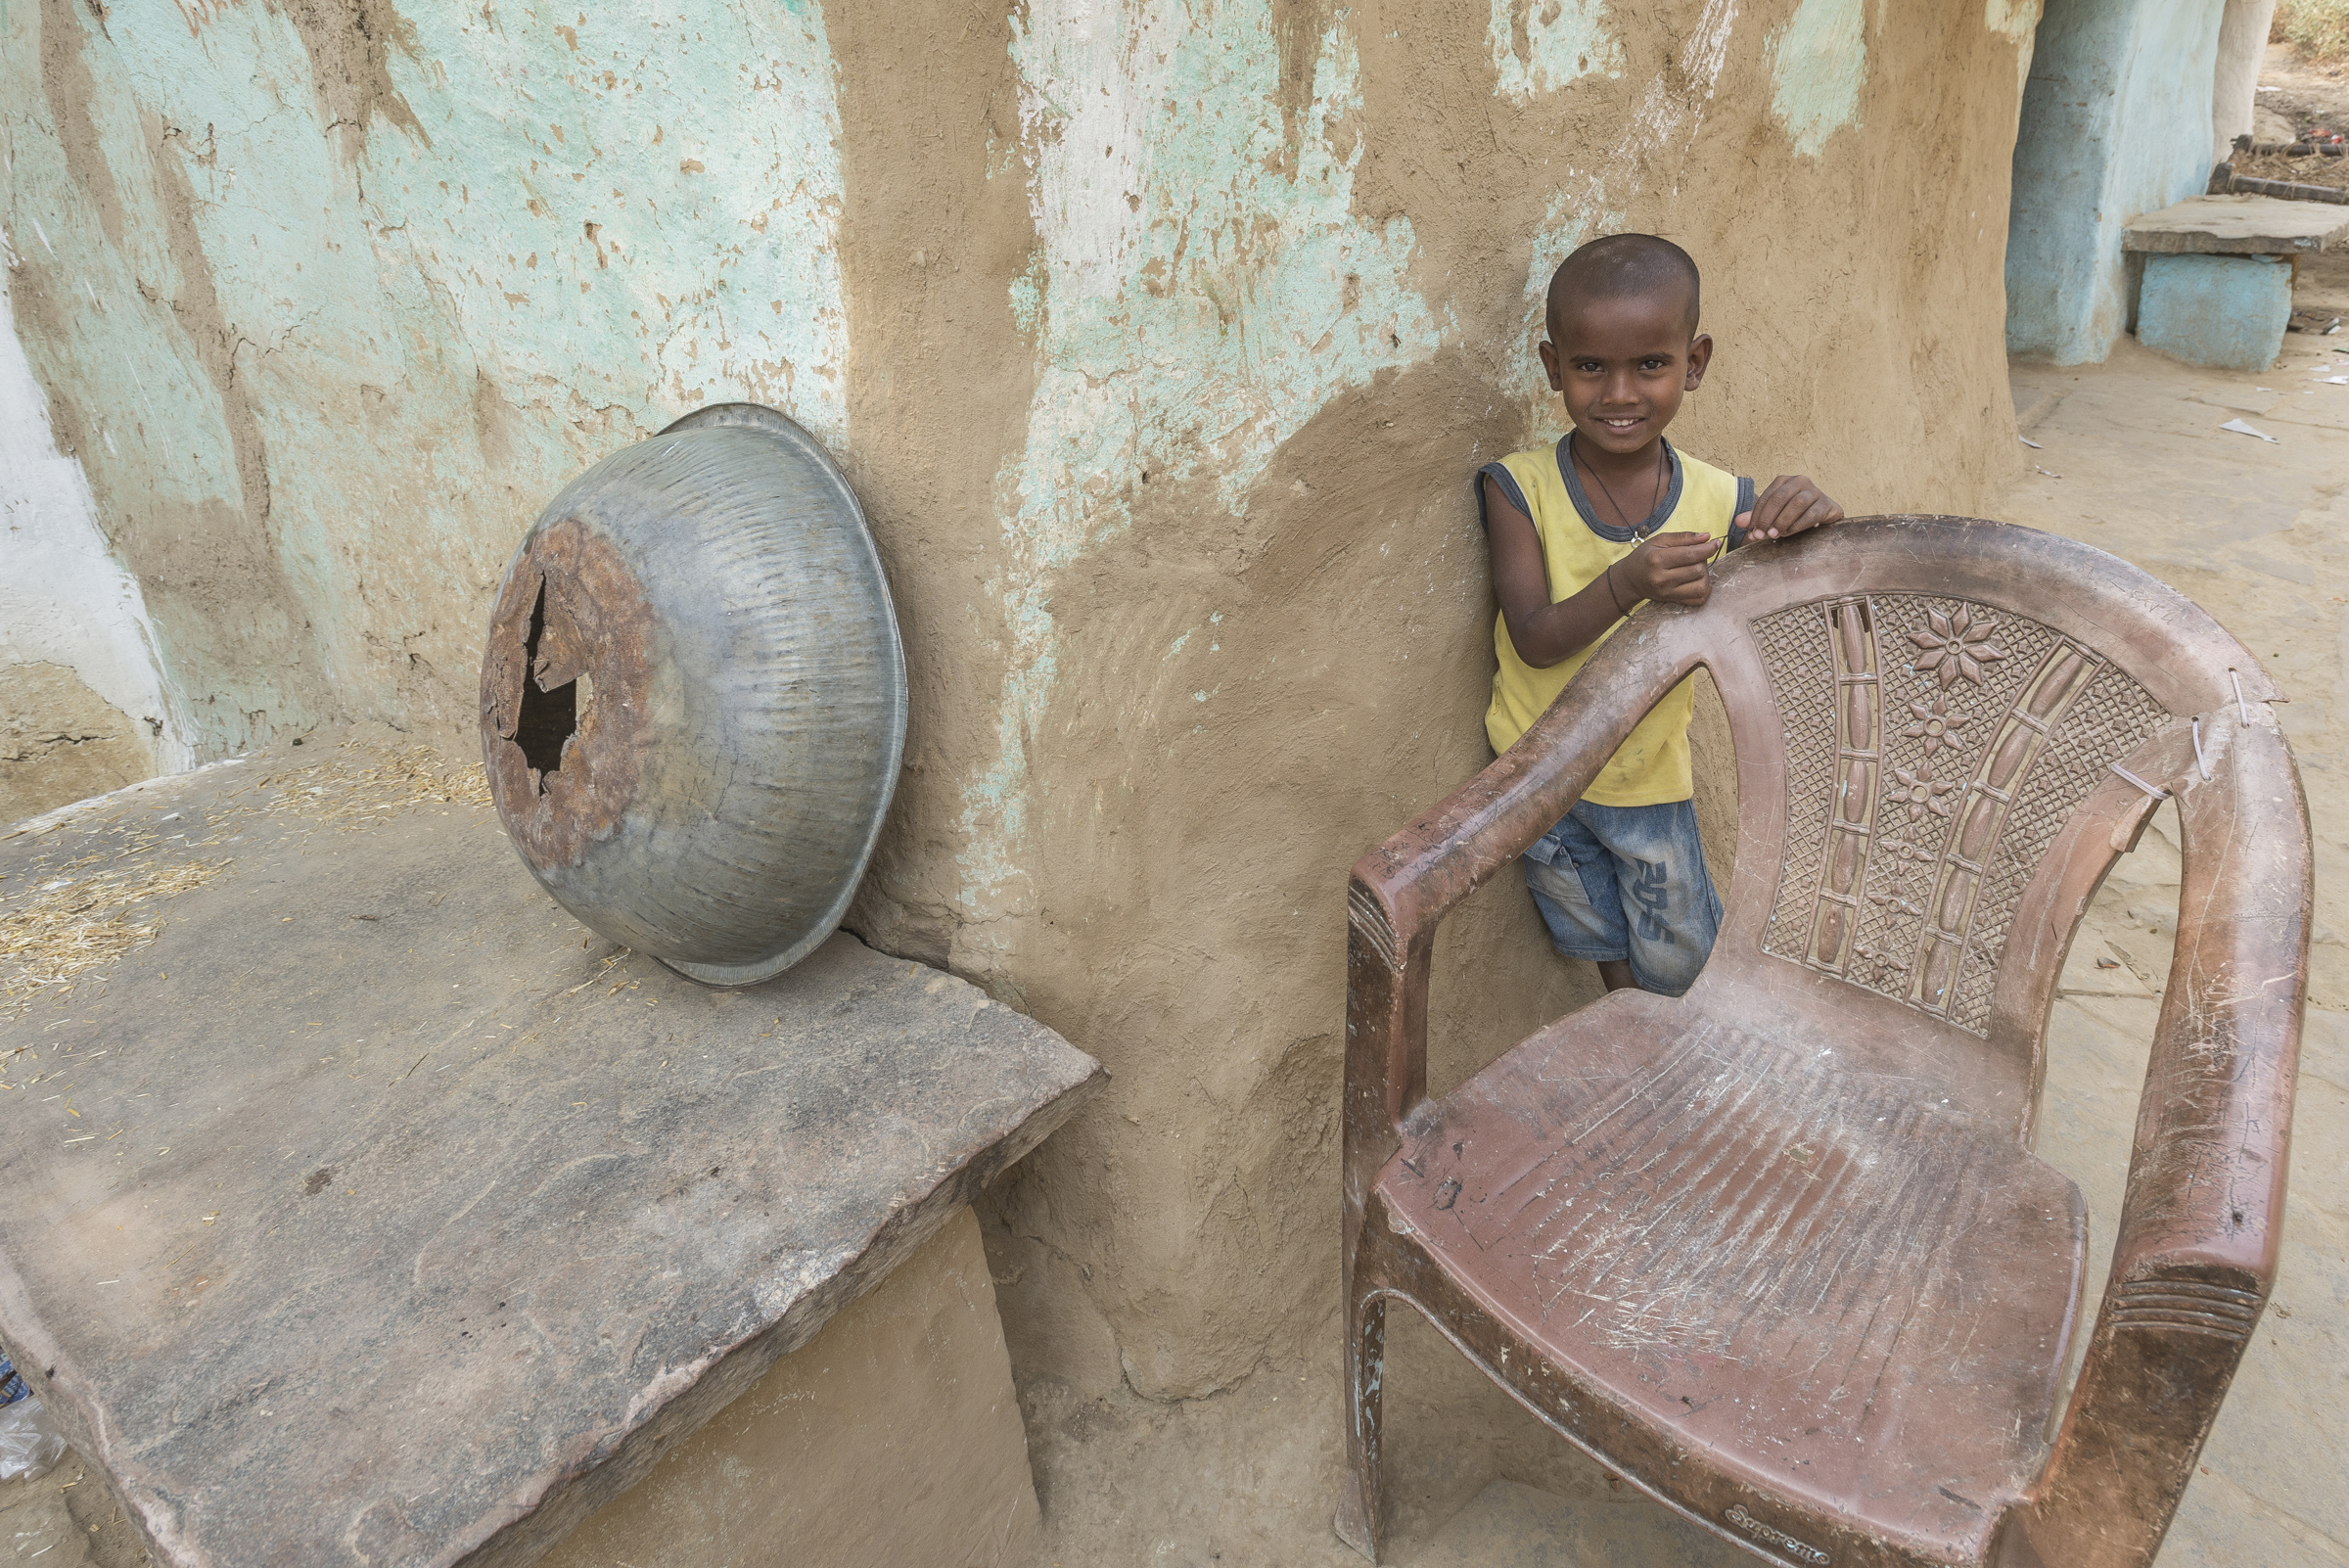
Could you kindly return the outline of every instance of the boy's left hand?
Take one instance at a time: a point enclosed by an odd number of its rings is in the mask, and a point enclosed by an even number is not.
[[[1844,510],[1805,476],[1779,476],[1761,493],[1751,511],[1737,515],[1737,524],[1752,540],[1778,540],[1815,528],[1842,521]]]

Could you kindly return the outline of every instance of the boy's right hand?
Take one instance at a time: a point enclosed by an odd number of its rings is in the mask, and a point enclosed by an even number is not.
[[[1626,605],[1641,599],[1697,607],[1707,603],[1712,585],[1708,564],[1720,547],[1720,539],[1703,531],[1675,531],[1653,535],[1612,566],[1617,593]]]

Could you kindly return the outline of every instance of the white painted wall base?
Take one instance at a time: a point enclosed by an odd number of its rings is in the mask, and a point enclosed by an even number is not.
[[[2227,0],[2219,34],[2213,91],[2213,162],[2227,160],[2234,136],[2253,133],[2257,80],[2265,55],[2277,0]]]
[[[45,401],[15,332],[6,273],[0,270],[0,697],[13,668],[39,665],[64,667],[126,719],[152,773],[182,771],[193,763],[183,723],[161,675],[141,586],[115,556],[98,525],[96,504],[78,458],[58,451]],[[0,234],[0,261],[14,268],[17,236]]]

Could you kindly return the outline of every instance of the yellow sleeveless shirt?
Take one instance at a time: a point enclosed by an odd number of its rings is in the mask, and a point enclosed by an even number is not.
[[[1636,530],[1602,523],[1591,508],[1562,439],[1554,446],[1520,452],[1480,469],[1475,484],[1482,517],[1488,478],[1534,522],[1541,541],[1551,603],[1571,597],[1631,552],[1637,538],[1659,531],[1702,531],[1737,544],[1734,518],[1754,505],[1754,484],[1664,446],[1672,468],[1666,495]],[[1687,736],[1693,703],[1692,676],[1664,697],[1631,734],[1582,797],[1612,807],[1680,802],[1693,797],[1693,782]],[[1506,751],[1558,696],[1598,646],[1624,623],[1619,620],[1589,647],[1546,669],[1532,668],[1518,657],[1503,615],[1496,615],[1495,643],[1497,663],[1485,725],[1496,754]]]

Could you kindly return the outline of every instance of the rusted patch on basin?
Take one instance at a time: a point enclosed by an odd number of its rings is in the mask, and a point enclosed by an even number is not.
[[[642,585],[607,540],[571,517],[535,531],[506,581],[491,622],[482,670],[481,716],[485,765],[494,801],[508,834],[534,867],[576,865],[587,847],[616,831],[642,771],[651,613]]]

